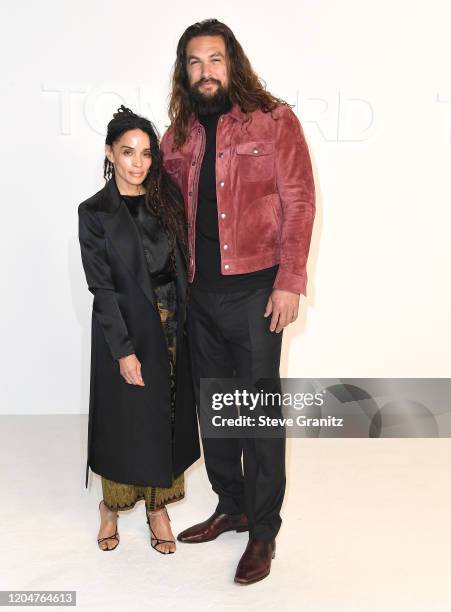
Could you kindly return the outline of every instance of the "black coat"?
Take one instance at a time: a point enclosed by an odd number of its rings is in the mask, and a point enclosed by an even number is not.
[[[199,441],[185,326],[186,298],[186,271],[180,248],[176,246],[177,294],[176,409],[174,441],[172,445],[170,410],[170,368],[166,342],[138,231],[125,203],[121,199],[114,177],[96,194],[79,205],[79,237],[83,264],[89,289],[94,294],[92,320],[90,392],[86,481],[87,487],[89,467],[97,474],[118,482],[138,485],[170,487],[173,476],[178,476],[200,456]],[[118,359],[135,352],[142,365],[144,387],[128,384],[120,374]]]

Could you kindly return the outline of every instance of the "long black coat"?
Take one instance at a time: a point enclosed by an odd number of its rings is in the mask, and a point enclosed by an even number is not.
[[[200,456],[197,423],[185,327],[186,295],[186,272],[180,248],[176,247],[177,296],[176,409],[174,444],[172,444],[170,410],[170,367],[165,338],[145,260],[139,233],[113,178],[96,194],[79,205],[79,237],[83,264],[89,289],[94,294],[92,315],[91,366],[86,487],[88,480],[89,466],[96,473],[117,482],[149,486],[170,487],[173,475],[178,476]],[[120,374],[118,359],[135,352],[142,365],[144,387],[128,384]]]

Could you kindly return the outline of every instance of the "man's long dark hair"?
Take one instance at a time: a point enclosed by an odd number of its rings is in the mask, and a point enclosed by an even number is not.
[[[224,40],[229,68],[229,96],[232,103],[237,103],[243,112],[248,115],[253,111],[260,109],[264,112],[270,112],[281,104],[287,104],[282,100],[277,98],[267,91],[262,81],[254,71],[240,44],[229,27],[215,19],[209,19],[193,24],[187,28],[178,42],[176,59],[173,69],[171,95],[169,105],[169,116],[174,133],[174,148],[181,148],[187,137],[187,129],[189,118],[194,109],[190,94],[190,88],[186,65],[187,65],[186,50],[188,42],[193,38],[199,36],[222,36]]]
[[[122,104],[117,112],[113,114],[113,119],[108,123],[105,143],[110,146],[129,130],[139,129],[149,135],[152,162],[148,173],[142,184],[146,191],[145,204],[151,213],[155,214],[161,222],[162,226],[169,238],[177,237],[186,260],[187,250],[186,224],[183,198],[178,188],[165,171],[162,162],[157,131],[154,125],[148,119],[136,114]],[[104,179],[108,180],[114,177],[114,166],[105,156],[104,165]]]

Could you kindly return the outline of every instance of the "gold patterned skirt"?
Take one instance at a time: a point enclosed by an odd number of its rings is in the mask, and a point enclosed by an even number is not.
[[[161,508],[167,504],[180,500],[184,497],[184,473],[173,478],[172,486],[166,488],[162,487],[142,486],[116,482],[101,476],[103,498],[106,506],[114,511],[131,509],[139,500],[145,500],[146,510],[151,511]],[[171,423],[173,429],[175,416],[175,378],[177,321],[176,316],[177,298],[175,281],[154,288],[157,299],[157,305],[167,344],[170,367],[171,387]]]

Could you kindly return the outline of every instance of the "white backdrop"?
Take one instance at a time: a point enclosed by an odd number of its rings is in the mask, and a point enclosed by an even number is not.
[[[1,310],[2,363],[1,410],[4,414],[78,413],[87,411],[91,301],[81,264],[77,233],[77,204],[102,187],[104,127],[121,102],[152,119],[162,131],[165,125],[169,79],[177,40],[188,24],[212,16],[228,23],[270,90],[294,104],[310,146],[317,187],[317,213],[309,265],[308,297],[301,300],[301,316],[285,335],[282,373],[286,376],[340,377],[377,376],[450,376],[450,239],[451,83],[449,75],[451,9],[448,2],[329,0],[286,2],[172,2],[76,0],[2,3],[0,24],[2,221],[1,226]]]

